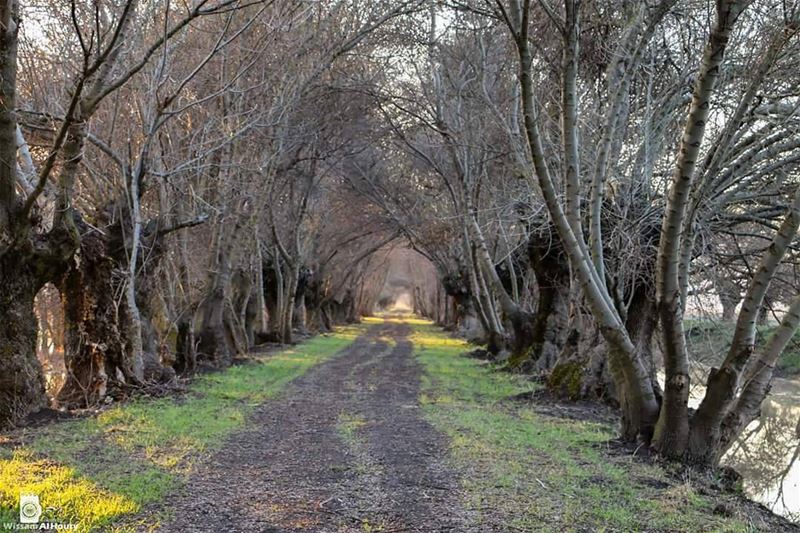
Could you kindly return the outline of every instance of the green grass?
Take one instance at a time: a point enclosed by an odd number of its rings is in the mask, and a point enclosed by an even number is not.
[[[476,524],[500,523],[512,531],[747,531],[752,529],[745,516],[729,518],[713,515],[714,499],[702,495],[690,483],[681,483],[668,476],[661,467],[626,456],[607,453],[606,446],[615,433],[612,427],[598,423],[553,417],[538,413],[530,403],[510,400],[509,396],[533,390],[534,385],[519,376],[498,371],[486,363],[462,356],[469,347],[464,342],[451,338],[430,324],[414,325],[415,353],[424,366],[426,375],[421,399],[428,420],[450,437],[450,454],[453,465],[462,475],[465,504],[474,511]]]
[[[96,416],[54,424],[21,433],[21,444],[0,446],[0,526],[18,519],[18,500],[20,492],[39,494],[43,507],[50,508],[41,519],[79,524],[79,531],[93,531],[100,528],[113,529],[112,523],[122,516],[135,514],[146,504],[160,500],[177,487],[204,453],[219,447],[227,436],[244,426],[247,416],[254,407],[275,396],[292,380],[344,348],[363,331],[363,327],[340,328],[335,334],[316,337],[305,343],[224,371],[202,375],[192,382],[186,395],[159,399],[138,399],[109,409]]]
[[[733,335],[735,324],[718,320],[697,318],[685,320],[685,326],[687,333],[687,346],[692,357],[699,362],[708,365],[717,365],[721,363],[728,351]],[[789,378],[800,376],[800,331],[798,331],[790,342],[778,360],[775,370],[777,376]],[[773,325],[758,325],[757,329],[756,348],[762,345],[777,326]]]

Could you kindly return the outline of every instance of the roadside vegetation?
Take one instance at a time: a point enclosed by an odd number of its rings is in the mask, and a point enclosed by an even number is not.
[[[572,406],[566,418],[530,400],[540,387],[523,376],[498,371],[493,364],[466,356],[471,347],[468,343],[451,337],[432,324],[415,322],[413,340],[418,358],[425,368],[425,380],[421,399],[428,419],[451,439],[450,450],[454,467],[462,474],[465,505],[474,512],[475,521],[485,524],[506,524],[509,531],[766,531],[781,527],[770,514],[752,511],[756,506],[737,494],[719,492],[681,472],[631,455],[630,449],[616,445],[614,425],[590,412],[582,414]]]
[[[302,344],[273,353],[254,356],[247,362],[222,371],[202,375],[193,380],[181,396],[160,398],[141,398],[103,410],[96,416],[87,416],[12,433],[0,440],[0,524],[17,521],[19,492],[38,494],[45,510],[42,520],[77,523],[80,531],[93,531],[103,527],[115,531],[131,530],[136,524],[127,519],[127,526],[114,527],[113,523],[122,516],[135,514],[145,506],[163,499],[169,492],[178,488],[185,477],[206,454],[221,447],[226,437],[244,426],[248,415],[255,407],[279,394],[288,383],[312,367],[333,356],[354,340],[363,329],[359,327],[337,328],[335,333],[316,337]]]

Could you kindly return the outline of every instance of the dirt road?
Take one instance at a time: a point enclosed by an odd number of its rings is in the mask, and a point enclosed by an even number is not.
[[[340,354],[292,383],[281,397],[259,407],[248,423],[248,429],[233,436],[223,448],[195,471],[180,491],[164,503],[171,517],[159,531],[270,532],[312,531],[317,532],[415,532],[466,531],[466,518],[457,498],[458,480],[445,464],[446,441],[423,417],[418,402],[421,369],[413,357],[408,326],[388,323],[375,325]]]

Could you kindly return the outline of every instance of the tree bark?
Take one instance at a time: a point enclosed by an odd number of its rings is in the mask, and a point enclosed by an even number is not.
[[[197,365],[197,359],[196,344],[194,330],[194,309],[184,311],[178,320],[177,325],[177,331],[176,350],[174,370],[181,375],[191,375],[196,371]]]
[[[197,361],[216,367],[226,366],[230,365],[236,352],[236,343],[233,336],[234,332],[229,330],[231,324],[226,316],[227,312],[227,301],[230,290],[230,266],[227,258],[221,258],[218,264],[218,271],[211,275],[210,286],[200,307],[201,326],[197,335],[198,342],[197,355]]]
[[[0,260],[0,278],[4,279],[0,287],[0,315],[3,319],[0,323],[0,427],[17,422],[29,413],[34,412],[47,405],[47,398],[45,394],[45,383],[41,366],[36,356],[37,320],[34,311],[34,297],[43,284],[29,269],[30,265],[27,261],[21,264],[8,255]]]
[[[664,397],[654,437],[654,447],[665,456],[682,457],[689,442],[689,424],[688,397],[690,385],[688,358],[683,320],[684,298],[687,277],[682,268],[687,244],[693,239],[691,228],[684,223],[697,162],[710,110],[710,101],[723,60],[729,37],[735,23],[744,6],[742,2],[721,0],[717,4],[717,19],[709,37],[695,87],[691,106],[683,134],[666,206],[659,245],[657,273],[657,286],[660,318],[662,326],[664,351],[665,383]]]
[[[562,349],[547,378],[548,389],[556,395],[572,400],[587,399],[604,401],[616,405],[620,404],[608,367],[607,345],[591,316],[584,316],[579,312],[574,315]]]
[[[300,268],[296,266],[289,268],[289,275],[285,282],[282,314],[281,321],[281,342],[285,344],[291,344],[293,341],[293,319],[299,279],[300,275]]]
[[[276,259],[272,257],[265,257],[262,266],[264,289],[264,299],[268,316],[268,329],[265,339],[272,342],[281,342],[282,336],[282,327],[281,322],[282,318],[281,309],[282,311],[283,277],[280,265],[276,263]]]
[[[739,286],[731,280],[722,276],[716,276],[714,281],[720,301],[722,312],[721,319],[726,322],[733,322],[736,317],[736,308],[741,301],[742,297],[740,291]]]
[[[126,277],[134,270],[129,266],[128,249],[123,231],[124,217],[120,217],[105,224],[103,233],[78,220],[77,224],[82,234],[79,250],[69,267],[56,283],[61,295],[65,326],[65,362],[68,377],[56,398],[61,406],[72,408],[84,407],[100,402],[113,386],[139,386],[149,382],[167,382],[174,376],[174,371],[162,365],[155,327],[152,323],[152,308],[150,299],[157,289],[155,281],[163,249],[156,222],[151,221],[142,233],[139,246],[147,250],[148,260],[146,266],[138,259],[136,290],[133,295],[126,294],[126,299],[131,297],[136,300],[137,317],[132,316],[126,302],[119,303],[114,296],[129,291],[131,287]],[[105,214],[114,217],[116,203],[106,209]],[[132,320],[139,321],[139,327],[132,327]]]
[[[561,248],[556,235],[548,234],[534,234],[529,237],[527,249],[530,262],[536,279],[537,301],[532,326],[532,332],[530,349],[520,355],[511,355],[510,364],[525,371],[549,372],[555,364],[566,342],[569,328],[569,290],[570,285],[568,259]]]
[[[246,349],[254,346],[255,342],[256,322],[258,313],[257,310],[257,289],[254,284],[250,272],[244,269],[237,269],[236,273],[233,278],[232,286],[233,298],[233,309],[237,324],[241,331],[241,342]]]
[[[106,239],[97,231],[86,227],[87,231],[82,237],[80,247],[70,267],[56,284],[61,295],[65,329],[65,364],[67,372],[66,379],[56,398],[59,405],[68,408],[81,408],[98,403],[106,396],[111,380],[117,380],[117,368],[124,377],[125,356],[123,335],[119,328],[118,307],[115,300],[114,263],[108,252]]]
[[[459,334],[472,341],[484,338],[486,334],[474,308],[471,293],[470,286],[465,280],[466,275],[462,272],[452,272],[443,276],[442,283],[445,292],[453,301],[453,313],[452,321]]]

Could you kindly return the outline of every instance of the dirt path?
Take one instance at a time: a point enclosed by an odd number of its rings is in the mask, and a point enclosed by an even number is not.
[[[446,441],[423,417],[418,404],[420,368],[414,359],[406,325],[388,324],[375,325],[339,356],[319,366],[291,384],[281,398],[261,406],[252,417],[247,430],[232,437],[223,449],[197,469],[180,492],[165,502],[173,521],[164,524],[160,531],[269,532],[331,532],[352,531],[413,532],[466,531],[464,511],[457,502],[458,479],[445,466]]]

